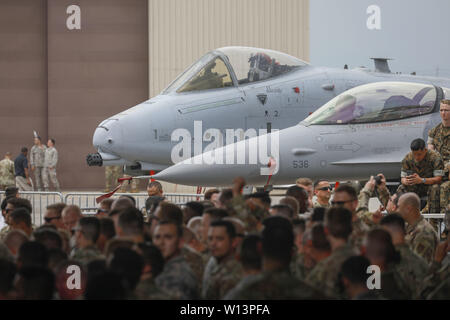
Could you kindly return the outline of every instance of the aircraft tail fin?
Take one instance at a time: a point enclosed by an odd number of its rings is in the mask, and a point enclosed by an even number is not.
[[[388,60],[393,60],[390,58],[370,58],[374,60],[375,67],[375,71],[377,72],[386,73],[391,73],[391,71],[388,64]]]

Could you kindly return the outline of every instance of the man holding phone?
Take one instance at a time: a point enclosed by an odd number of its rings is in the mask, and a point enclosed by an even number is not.
[[[419,138],[412,141],[411,146],[411,152],[407,154],[402,161],[401,178],[402,185],[399,187],[398,191],[407,192],[414,192],[421,198],[427,197],[428,201],[428,208],[427,212],[432,213],[436,213],[440,212],[440,186],[444,172],[444,164],[442,158],[438,152],[426,148],[425,141]]]

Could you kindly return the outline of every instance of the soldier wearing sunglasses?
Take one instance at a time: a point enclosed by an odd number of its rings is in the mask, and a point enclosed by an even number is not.
[[[332,188],[328,180],[319,180],[315,182],[314,187],[314,192],[316,196],[313,200],[313,206],[314,208],[319,207],[329,208],[330,206],[329,200],[330,200]]]

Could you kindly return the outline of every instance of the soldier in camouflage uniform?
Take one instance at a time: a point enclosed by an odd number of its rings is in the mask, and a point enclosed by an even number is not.
[[[385,298],[381,295],[380,290],[370,290],[367,285],[367,281],[369,276],[367,270],[371,264],[367,258],[363,256],[353,256],[345,260],[345,261],[342,265],[340,273],[341,274],[340,279],[343,288],[345,289],[346,295],[349,299],[356,300],[384,300]]]
[[[284,217],[274,216],[265,220],[265,227],[262,233],[262,244],[263,268],[262,273],[249,278],[246,282],[241,284],[226,296],[226,299],[252,300],[279,299],[314,299],[323,298],[322,294],[304,282],[293,277],[289,271],[289,266],[292,254],[292,249],[294,245],[294,238],[292,226],[288,220]]]
[[[153,236],[153,243],[160,249],[165,261],[164,269],[155,279],[156,285],[172,296],[177,299],[198,299],[198,285],[196,277],[181,253],[183,231],[182,226],[172,221],[161,221],[155,228]]]
[[[372,175],[369,180],[364,187],[360,192],[358,198],[358,207],[356,211],[357,215],[361,218],[362,221],[370,227],[374,226],[376,223],[374,220],[374,213],[368,210],[369,205],[369,201],[371,197],[377,196],[383,207],[387,207],[390,197],[389,191],[386,186],[386,180],[383,174],[379,174],[376,176],[380,177],[380,184],[376,184],[376,181]]]
[[[369,230],[369,227],[362,221],[361,216],[365,216],[368,214],[364,213],[369,210],[364,207],[360,207],[358,210],[359,204],[355,188],[350,185],[340,185],[335,191],[333,202],[332,201],[333,206],[342,206],[352,212],[352,233],[349,239],[351,244],[356,248],[360,248],[363,240],[365,236]],[[368,187],[372,180],[369,180],[365,188],[369,188]]]
[[[238,177],[233,180],[232,194],[232,198],[230,202],[226,204],[226,208],[230,215],[239,219],[245,224],[245,228],[247,232],[258,232],[262,227],[262,220],[270,216],[268,211],[262,204],[261,206],[261,201],[254,198],[249,198],[245,199],[242,195],[242,190],[245,185],[245,181],[242,177]]]
[[[405,241],[405,220],[398,214],[394,213],[386,216],[380,221],[380,225],[387,231],[390,233],[395,248],[400,254],[401,261],[395,266],[406,283],[410,285],[415,290],[411,290],[413,294],[421,284],[421,283],[428,272],[428,266],[426,261],[421,257],[414,253]]]
[[[424,280],[418,291],[418,297],[422,299],[450,299],[448,288],[448,279],[450,279],[450,239],[449,237],[438,245],[432,262],[428,271],[427,275]]]
[[[312,225],[312,227],[305,231],[303,241],[304,241],[302,258],[297,258],[296,264],[294,269],[291,262],[291,271],[294,276],[301,280],[305,280],[311,272],[312,269],[320,262],[330,256],[331,252],[331,248],[324,229],[323,223],[317,222]]]
[[[444,183],[441,184],[440,192],[441,198],[441,212],[443,212],[448,204],[448,200],[450,197],[450,183],[449,179],[450,171],[450,100],[441,100],[440,107],[440,115],[442,120],[440,124],[430,130],[428,136],[428,148],[436,151],[440,154],[444,162],[445,169],[445,173],[443,179]]]
[[[121,166],[105,166],[105,188],[104,192],[107,193],[112,191],[118,184],[118,179],[122,176],[122,172]]]
[[[316,196],[312,200],[313,208],[320,207],[327,208],[331,207],[329,202],[331,195],[332,188],[328,180],[319,180],[314,183],[314,192]]]
[[[262,244],[261,235],[257,234],[246,235],[238,249],[238,253],[237,258],[242,265],[243,272],[243,276],[239,283],[224,296],[223,299],[227,300],[232,297],[240,291],[246,286],[258,278],[258,276],[262,271]]]
[[[384,297],[388,299],[411,299],[415,290],[415,283],[408,283],[409,278],[405,277],[405,270],[399,267],[401,259],[400,253],[395,249],[390,233],[386,230],[380,228],[376,228],[367,233],[366,244],[366,249],[365,256],[369,259],[371,264],[379,267],[381,271],[381,279],[380,283],[381,287],[381,292]]]
[[[225,221],[216,221],[212,223],[209,230],[208,245],[212,256],[211,259],[215,259],[216,263],[212,268],[208,270],[209,274],[206,278],[206,280],[202,289],[202,297],[205,299],[220,299],[224,297],[226,293],[234,287],[243,278],[243,271],[242,266],[235,258],[235,250],[237,243],[236,232],[233,224],[229,221]]]
[[[159,249],[151,243],[141,243],[135,248],[138,253],[142,255],[144,261],[144,265],[140,281],[130,299],[149,300],[168,300],[172,299],[171,295],[157,286],[154,280],[162,271],[164,267],[164,259]]]
[[[153,278],[147,278],[140,281],[137,286],[134,292],[129,299],[136,300],[168,300],[172,299],[171,295],[166,292],[162,289],[157,286]]]
[[[319,262],[308,275],[306,282],[326,295],[331,298],[345,298],[338,275],[344,261],[350,257],[360,253],[349,243],[349,238],[352,233],[352,213],[348,209],[341,207],[332,207],[326,212],[325,221],[325,225],[327,236],[331,246],[332,252],[329,257]]]
[[[444,172],[444,166],[442,158],[438,152],[432,150],[428,150],[425,145],[425,141],[421,139],[414,139],[411,144],[411,152],[407,154],[402,161],[401,176],[401,184],[399,187],[398,191],[407,192],[414,192],[421,198],[427,197],[428,201],[428,212],[433,213],[440,212],[440,185]]]
[[[415,193],[406,193],[400,197],[398,204],[399,206],[399,212],[401,216],[408,224],[406,231],[406,236],[405,238],[406,242],[415,253],[424,258],[427,263],[431,263],[438,241],[437,233],[433,228],[423,217],[420,213],[420,200]]]
[[[202,255],[197,252],[193,249],[186,245],[184,245],[181,250],[181,253],[186,261],[187,262],[194,273],[196,277],[198,283],[200,284],[202,280],[204,271],[204,261]]]
[[[11,159],[12,156],[10,152],[7,152],[4,159],[0,161],[0,191],[2,190],[6,190],[6,188],[15,186],[15,178],[14,163]]]
[[[54,148],[55,140],[50,138],[47,143],[48,147],[45,152],[44,164],[43,179],[44,187],[44,191],[49,191],[49,178],[56,190],[60,192],[60,186],[58,180],[57,181],[56,167],[58,160],[58,153],[55,147]]]
[[[34,145],[31,149],[30,158],[31,171],[34,172],[35,181],[36,187],[38,191],[42,191],[44,163],[46,148],[41,142],[41,138],[37,136],[34,140]]]
[[[78,222],[75,228],[75,233],[74,235],[76,243],[77,250],[72,253],[71,258],[72,259],[79,262],[85,266],[90,262],[97,259],[103,259],[104,257],[96,245],[96,243],[100,234],[100,223],[97,217],[82,217]]]

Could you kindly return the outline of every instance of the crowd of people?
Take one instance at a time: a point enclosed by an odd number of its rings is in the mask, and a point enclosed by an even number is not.
[[[165,200],[161,184],[155,180],[148,183],[148,198],[144,208],[137,208],[133,196],[104,199],[95,214],[83,214],[78,206],[59,203],[48,205],[43,224],[37,228],[32,222],[33,208],[28,200],[21,197],[17,187],[8,188],[1,205],[2,213],[7,224],[0,232],[0,298],[5,299],[227,299],[239,300],[256,299],[450,299],[449,255],[450,247],[448,239],[440,242],[435,228],[421,216],[421,201],[417,193],[400,191],[390,196],[383,174],[371,178],[359,193],[351,184],[342,184],[333,190],[329,181],[321,180],[314,182],[305,178],[298,179],[296,185],[290,186],[277,205],[266,191],[243,195],[245,180],[239,177],[234,180],[232,189],[208,189],[203,200],[178,205]],[[373,213],[368,210],[369,199],[376,194],[384,206]],[[376,265],[380,278],[370,285],[371,269]],[[71,284],[74,267],[80,269],[78,285]]]
[[[402,161],[400,187],[391,195],[383,174],[372,176],[360,191],[351,184],[332,185],[329,180],[321,179],[314,182],[307,178],[299,178],[276,205],[268,192],[257,192],[244,195],[245,180],[239,176],[232,181],[232,188],[206,190],[203,200],[177,204],[168,202],[158,181],[148,181],[146,207],[137,209],[135,199],[130,195],[101,200],[96,214],[83,214],[78,206],[55,203],[47,206],[43,225],[32,225],[33,208],[30,202],[19,195],[25,184],[30,185],[26,147],[15,161],[15,179],[1,180],[0,185],[6,189],[1,205],[2,215],[7,225],[0,232],[0,299],[205,299],[209,300],[226,299],[246,300],[257,299],[450,299],[450,243],[448,235],[450,212],[449,200],[450,134],[450,100],[443,100],[440,106],[441,124],[430,130],[428,142],[416,138],[410,145],[411,150]],[[57,156],[53,139],[49,140],[47,150],[37,137],[31,153],[31,168],[36,176],[48,174],[55,168]],[[442,226],[427,221],[422,213],[445,213],[446,227],[439,240],[437,231]],[[377,197],[382,205],[374,212],[369,211],[369,198]],[[0,179],[11,165],[8,158],[0,163]],[[44,180],[44,190],[49,187]]]
[[[58,152],[55,147],[55,140],[51,138],[48,140],[47,145],[43,144],[40,137],[36,136],[34,139],[34,144],[30,151],[28,161],[28,147],[22,147],[19,155],[13,161],[11,152],[6,152],[4,159],[0,161],[0,191],[10,187],[16,187],[23,191],[49,191],[51,183],[56,191],[60,191],[60,186],[57,178],[56,167],[58,160]],[[34,175],[34,184],[31,176]]]

